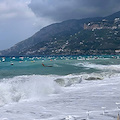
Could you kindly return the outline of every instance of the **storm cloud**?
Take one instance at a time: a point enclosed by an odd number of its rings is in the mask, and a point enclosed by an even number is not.
[[[70,19],[79,19],[83,18],[92,17],[106,16],[118,11],[120,11],[120,0],[0,0],[0,50],[6,49],[13,46],[15,44],[31,36],[45,26],[49,25],[53,23],[59,22]]]
[[[31,0],[31,4],[30,2],[29,6],[34,13],[39,17],[43,17],[47,19],[49,19],[55,21],[61,21],[69,19],[79,19],[89,17],[95,17],[106,16],[115,12],[119,11],[120,9],[120,0]]]
[[[37,26],[32,24],[36,23],[37,24],[36,22],[37,20],[36,16],[34,14],[28,6],[28,4],[31,2],[28,0],[0,0],[0,50],[6,49],[23,40],[27,38],[33,34],[38,30],[36,27]]]

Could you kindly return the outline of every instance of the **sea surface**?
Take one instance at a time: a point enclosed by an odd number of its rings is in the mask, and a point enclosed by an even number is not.
[[[117,120],[117,116],[120,110],[120,56],[40,56],[38,57],[1,57],[0,60],[0,120],[86,120],[90,119],[93,120]]]

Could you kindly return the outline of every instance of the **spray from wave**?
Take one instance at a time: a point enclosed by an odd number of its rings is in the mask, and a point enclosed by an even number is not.
[[[2,106],[9,103],[22,101],[27,100],[42,99],[48,95],[51,94],[55,94],[60,92],[60,86],[58,86],[58,84],[54,81],[54,77],[47,76],[33,75],[29,76],[25,75],[27,76],[19,76],[12,78],[6,79],[2,79],[0,83],[0,106]]]
[[[104,69],[107,70],[117,70],[118,71],[119,70],[120,72],[120,65],[107,65],[97,64],[89,62],[81,62],[79,63],[75,63],[74,65],[76,66],[90,68],[94,68],[102,70]]]
[[[4,106],[3,105],[15,102],[25,101],[34,100],[42,100],[46,97],[52,94],[54,94],[61,93],[62,89],[62,87],[68,87],[75,84],[80,84],[82,81],[87,80],[102,80],[105,78],[113,77],[116,76],[120,76],[120,74],[118,73],[113,73],[105,71],[104,72],[98,73],[92,73],[86,74],[88,73],[71,74],[63,76],[51,75],[28,75],[18,76],[11,78],[5,78],[0,80],[0,106]],[[104,65],[100,65],[104,67],[97,67],[100,69],[104,69],[105,66]],[[114,64],[115,69],[120,67],[115,65]],[[112,64],[109,69],[113,69],[113,68]],[[93,66],[100,66],[95,64],[94,64]]]

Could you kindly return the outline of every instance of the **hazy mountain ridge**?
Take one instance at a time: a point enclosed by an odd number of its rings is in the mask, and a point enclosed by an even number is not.
[[[73,20],[62,21],[64,22],[52,24],[48,26],[43,28],[31,37],[18,43],[12,47],[6,50],[4,50],[0,52],[1,56],[5,56],[29,55],[61,55],[59,54],[65,55],[76,54],[74,55],[81,54],[83,55],[88,54],[113,54],[117,53],[114,51],[120,49],[120,38],[119,34],[120,30],[118,28],[116,29],[104,30],[104,33],[102,28],[102,30],[100,30],[96,29],[96,30],[92,32],[92,30],[85,30],[84,27],[84,23],[88,23],[92,22],[92,23],[101,21],[101,20],[105,19],[111,22],[112,21],[116,18],[120,17],[120,12],[118,12],[106,17],[89,18],[77,20],[73,19]],[[108,43],[109,47],[106,48],[106,43]],[[96,35],[96,31],[98,37],[94,36],[95,33]],[[109,38],[112,34],[113,37]],[[117,35],[113,34],[116,32]],[[102,37],[102,41],[101,39]]]

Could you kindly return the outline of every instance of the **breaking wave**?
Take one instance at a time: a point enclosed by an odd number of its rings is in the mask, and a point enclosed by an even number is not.
[[[0,106],[4,106],[3,105],[15,102],[27,101],[32,100],[42,100],[52,94],[58,94],[62,92],[63,92],[64,89],[61,88],[65,87],[69,87],[75,84],[82,84],[80,83],[84,81],[95,80],[103,80],[103,79],[116,76],[120,76],[120,74],[119,73],[113,74],[108,73],[104,72],[102,73],[94,73],[88,74],[84,73],[76,74],[71,74],[63,76],[51,75],[28,75],[18,76],[11,78],[5,78],[0,80]]]
[[[47,76],[33,75],[27,76],[27,75],[25,76],[18,76],[13,78],[5,79],[1,79],[0,84],[0,104],[2,107],[5,103],[6,104],[14,102],[17,102],[25,100],[28,100],[41,99],[46,96],[50,94],[56,94],[60,92],[60,86],[58,86],[58,84],[54,81],[54,77]]]
[[[87,68],[92,68],[102,70],[110,70],[108,71],[112,70],[116,71],[120,71],[120,65],[109,65],[95,64],[87,62],[82,62],[84,63],[80,62],[82,63],[77,63],[73,65]]]

